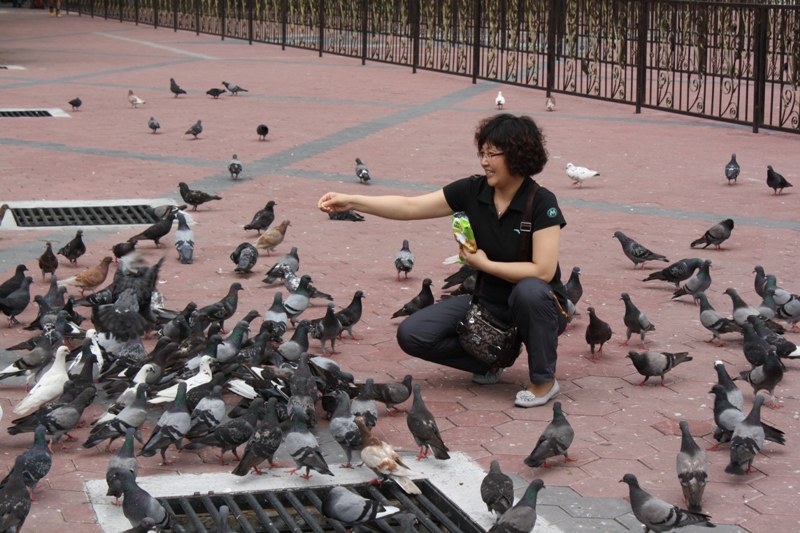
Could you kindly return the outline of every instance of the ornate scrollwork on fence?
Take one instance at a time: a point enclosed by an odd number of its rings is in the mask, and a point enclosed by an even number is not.
[[[361,0],[325,0],[325,44],[324,48],[326,52],[356,57],[360,55],[361,43]]]

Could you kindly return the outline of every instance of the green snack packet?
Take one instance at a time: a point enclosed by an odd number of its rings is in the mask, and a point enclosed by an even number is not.
[[[467,216],[464,212],[455,212],[452,216],[452,227],[456,241],[467,249],[471,253],[476,252],[478,248],[470,222]]]

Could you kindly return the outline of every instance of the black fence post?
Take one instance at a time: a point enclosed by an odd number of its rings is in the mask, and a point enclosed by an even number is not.
[[[118,0],[119,6],[119,18],[121,24],[123,21],[123,6],[126,0]]]
[[[104,6],[104,20],[107,20],[108,18],[109,5],[109,0],[103,0]]]
[[[174,32],[177,32],[178,28],[178,15],[179,1],[177,0],[173,0],[173,24]]]
[[[159,0],[153,0],[154,18],[154,29],[158,29],[159,13]]]
[[[94,18],[94,0],[90,0],[90,17],[93,18]]]
[[[550,97],[555,84],[555,72],[557,51],[556,48],[559,41],[559,36],[557,35],[559,19],[557,13],[557,0],[549,0],[548,30],[547,55],[546,78],[546,96]]]
[[[421,15],[420,0],[410,0],[412,19],[411,23],[412,39],[412,73],[416,73],[417,67],[419,63],[420,30],[420,23]]]
[[[137,25],[138,27],[139,21],[139,11],[140,7],[139,4],[139,0],[134,0],[135,21],[135,25]]]
[[[226,21],[227,9],[226,0],[220,0],[219,4],[220,8],[221,32],[221,40],[225,40],[226,26]]]
[[[473,22],[474,26],[473,37],[473,50],[472,83],[476,85],[478,75],[480,68],[481,53],[482,49],[481,44],[481,0],[474,0],[473,9]]]
[[[766,77],[768,39],[767,28],[767,6],[763,7],[754,7],[755,11],[755,31],[754,62],[755,66],[754,71],[754,102],[753,125],[753,133],[758,133],[760,125],[764,123],[765,109]]]
[[[319,0],[319,57],[322,57],[323,53],[324,45],[325,17],[325,12],[324,14],[325,6],[325,0]]]
[[[200,32],[200,0],[195,0],[194,5],[195,3],[195,17],[196,35],[199,36]]]
[[[361,57],[362,55],[362,66],[366,64],[368,41],[368,0],[362,0],[361,3],[362,20],[361,22],[362,52]]]
[[[248,41],[251,46],[253,42],[254,22],[254,0],[247,0],[248,20]]]
[[[287,38],[288,12],[288,0],[283,0],[282,5],[282,29],[281,42],[282,50],[285,50]]]
[[[641,4],[639,12],[636,66],[636,108],[635,113],[640,114],[643,105],[645,101],[647,82],[647,39],[649,23],[649,3],[645,0]]]

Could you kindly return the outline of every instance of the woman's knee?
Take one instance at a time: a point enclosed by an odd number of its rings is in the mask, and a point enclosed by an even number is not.
[[[538,278],[526,278],[517,283],[514,288],[509,299],[509,303],[512,309],[519,308],[520,306],[533,307],[539,307],[546,303],[550,303],[555,297],[549,284]]]

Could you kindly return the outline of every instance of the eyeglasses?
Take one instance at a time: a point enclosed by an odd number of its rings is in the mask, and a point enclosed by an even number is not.
[[[496,153],[490,152],[485,152],[481,151],[477,153],[479,160],[483,161],[485,159],[489,161],[490,161],[499,156],[501,156],[505,154],[501,152]]]

